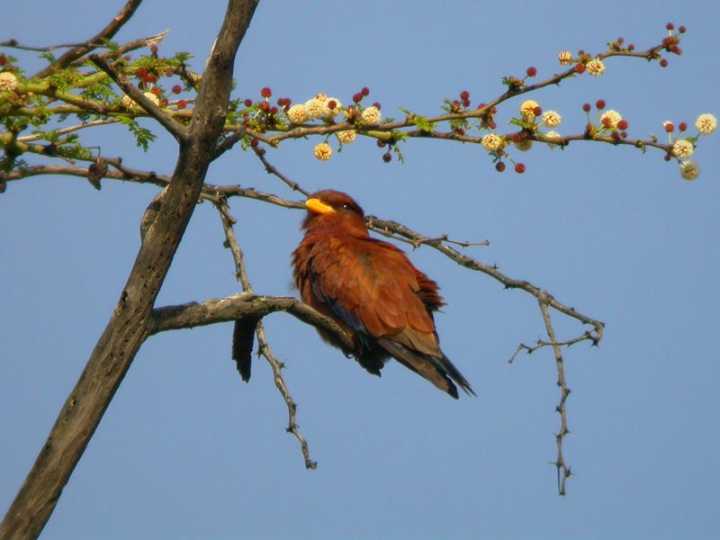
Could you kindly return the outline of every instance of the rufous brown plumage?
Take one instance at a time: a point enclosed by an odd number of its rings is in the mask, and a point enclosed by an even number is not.
[[[303,240],[293,254],[294,280],[304,302],[330,317],[353,334],[355,347],[349,351],[368,372],[378,375],[388,357],[392,357],[455,398],[459,396],[455,382],[466,392],[474,395],[471,385],[441,350],[432,312],[444,305],[436,283],[413,266],[403,251],[389,243],[370,237],[361,207],[346,193],[325,189],[312,195],[306,202],[308,213],[302,225],[305,232]],[[319,330],[324,339],[338,348],[343,348],[333,334]]]

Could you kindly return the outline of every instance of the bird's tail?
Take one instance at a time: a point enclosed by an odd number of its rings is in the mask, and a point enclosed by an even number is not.
[[[414,351],[399,343],[386,339],[379,339],[378,343],[390,353],[398,361],[456,399],[459,397],[457,389],[453,381],[459,385],[467,394],[476,395],[468,381],[444,354],[440,356],[433,356]]]

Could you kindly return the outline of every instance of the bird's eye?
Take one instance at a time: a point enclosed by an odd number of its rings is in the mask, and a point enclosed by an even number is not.
[[[349,210],[351,208],[349,204],[346,203],[341,206],[342,209],[346,209]]]

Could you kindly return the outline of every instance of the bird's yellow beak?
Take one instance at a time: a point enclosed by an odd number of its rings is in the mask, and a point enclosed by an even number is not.
[[[305,203],[305,205],[309,211],[319,214],[328,214],[335,213],[334,209],[317,198],[309,198]]]

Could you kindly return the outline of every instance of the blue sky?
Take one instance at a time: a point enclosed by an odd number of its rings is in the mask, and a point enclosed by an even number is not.
[[[266,320],[272,345],[288,366],[285,375],[299,406],[299,422],[320,468],[306,472],[294,440],[284,432],[286,413],[267,366],[257,360],[251,384],[242,384],[230,359],[231,324],[155,336],[142,348],[43,533],[48,539],[121,538],[414,539],[717,538],[720,533],[717,488],[720,477],[717,324],[719,249],[720,156],[717,136],[703,141],[697,156],[703,174],[690,184],[660,154],[582,143],[559,152],[540,148],[522,156],[526,174],[496,173],[481,147],[434,141],[412,141],[404,146],[406,164],[384,164],[374,143],[361,140],[323,164],[312,157],[313,140],[290,142],[267,157],[310,190],[331,187],[351,193],[369,213],[396,219],[427,233],[492,243],[471,253],[514,277],[529,279],[569,304],[607,323],[606,338],[598,350],[583,344],[566,354],[571,434],[565,454],[575,473],[564,499],[556,495],[553,432],[557,429],[555,367],[549,350],[507,364],[516,345],[544,335],[534,298],[506,290],[485,276],[465,270],[425,247],[410,254],[414,262],[440,284],[448,305],[437,321],[445,352],[472,382],[479,397],[454,401],[397,364],[388,365],[379,380],[322,343],[313,330],[280,313]],[[668,19],[689,26],[683,57],[672,57],[667,71],[640,60],[612,60],[602,79],[580,78],[535,94],[542,107],[562,112],[565,132],[579,131],[585,120],[579,105],[602,97],[630,120],[632,135],[660,134],[662,120],[688,120],[718,109],[717,4],[709,1],[568,2],[318,2],[262,2],[238,55],[236,96],[255,98],[263,85],[301,102],[320,90],[346,101],[365,84],[390,116],[402,106],[427,115],[438,111],[443,99],[467,88],[476,102],[501,93],[500,77],[536,65],[541,77],[557,70],[556,54],[563,49],[597,51],[619,35],[643,48],[661,38]],[[0,509],[9,505],[108,319],[139,246],[138,222],[155,188],[106,182],[99,193],[78,179],[47,177],[11,184],[0,200],[0,421],[5,433],[0,449]],[[218,218],[211,206],[198,206],[157,303],[165,305],[233,294],[238,289]],[[300,239],[301,214],[247,200],[231,203],[253,283],[259,293],[291,295],[289,254]],[[21,2],[4,5],[0,36],[38,45],[81,40],[95,33],[122,3],[70,0],[60,3]],[[200,66],[220,25],[224,1],[184,7],[148,1],[118,37],[121,41],[170,29],[163,51],[191,51]],[[110,127],[95,135],[105,154],[120,155],[133,167],[172,172],[176,147],[164,136],[143,154],[124,131]],[[226,155],[210,171],[207,181],[255,187],[293,197],[254,160],[239,150]],[[571,338],[581,328],[556,316],[558,334]],[[499,112],[508,119],[516,101]]]

